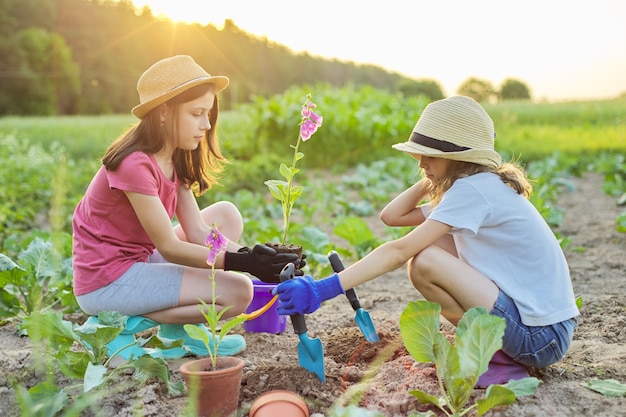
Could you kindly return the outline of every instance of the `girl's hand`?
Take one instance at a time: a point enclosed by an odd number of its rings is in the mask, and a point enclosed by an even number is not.
[[[277,312],[282,315],[303,314],[309,314],[314,312],[320,307],[321,303],[345,292],[339,280],[339,276],[336,273],[329,277],[321,280],[315,280],[310,276],[297,277],[286,281],[279,284],[275,290],[278,295],[278,305]]]
[[[265,282],[276,283],[280,282],[279,275],[287,263],[293,263],[302,266],[299,262],[297,254],[287,253],[278,253],[272,248],[263,244],[257,244],[251,249],[247,247],[242,247],[236,252],[226,252],[224,258],[224,270],[233,270],[250,273]]]

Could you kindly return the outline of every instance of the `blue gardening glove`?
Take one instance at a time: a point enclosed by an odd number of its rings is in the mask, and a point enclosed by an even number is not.
[[[314,312],[320,307],[321,303],[345,292],[340,283],[338,273],[331,276],[317,281],[308,275],[291,279],[281,283],[276,287],[275,292],[278,296],[278,305],[277,312],[282,315],[303,314],[309,314]]]

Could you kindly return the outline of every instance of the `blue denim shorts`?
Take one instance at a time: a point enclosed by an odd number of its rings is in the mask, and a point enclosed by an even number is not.
[[[544,368],[562,359],[571,344],[573,334],[578,322],[577,318],[572,318],[555,324],[544,326],[528,326],[522,323],[518,310],[513,300],[505,292],[500,291],[498,298],[490,314],[504,318],[506,322],[506,328],[504,333],[502,350],[517,362],[530,367]]]

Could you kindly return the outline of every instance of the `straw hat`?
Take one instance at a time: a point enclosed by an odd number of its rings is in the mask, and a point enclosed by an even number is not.
[[[151,110],[175,96],[199,84],[208,83],[215,84],[218,92],[227,87],[229,79],[223,76],[211,76],[188,55],[177,55],[157,62],[145,71],[139,79],[137,85],[140,100],[140,104],[132,108],[132,114],[141,119]]]
[[[500,166],[502,159],[499,153],[494,150],[494,143],[495,133],[493,121],[484,109],[473,99],[463,96],[455,96],[433,102],[424,109],[407,142],[395,144],[393,148],[407,153],[419,160],[421,155],[469,162],[496,168]]]

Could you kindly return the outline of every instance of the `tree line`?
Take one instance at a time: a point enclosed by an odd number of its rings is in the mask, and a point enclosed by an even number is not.
[[[314,57],[306,53],[297,54],[283,45],[249,34],[237,27],[234,21],[226,21],[223,28],[219,29],[212,25],[174,23],[169,20],[155,17],[149,8],[138,9],[128,0],[1,0],[0,5],[0,53],[3,58],[0,62],[0,115],[52,115],[125,113],[137,103],[136,82],[143,71],[160,59],[177,54],[189,54],[211,74],[229,76],[231,83],[223,98],[223,106],[229,108],[235,104],[250,101],[255,95],[264,96],[281,93],[292,85],[311,85],[322,81],[336,87],[348,84],[367,85],[386,90],[400,91],[407,94],[424,94],[432,100],[443,98],[442,89],[436,81],[411,79],[377,66]]]
[[[317,58],[306,54],[296,54],[286,47],[244,32],[229,20],[221,30],[212,25],[174,23],[154,16],[149,8],[137,10],[130,0],[3,0],[0,4],[0,52],[3,58],[0,64],[0,114],[94,114],[128,112],[137,102],[136,83],[142,72],[157,60],[176,54],[189,54],[212,74],[227,75],[232,82],[224,97],[225,105],[248,101],[254,94],[263,96],[283,92],[291,85],[324,82],[339,86],[349,82],[391,89],[404,77],[377,67]]]

